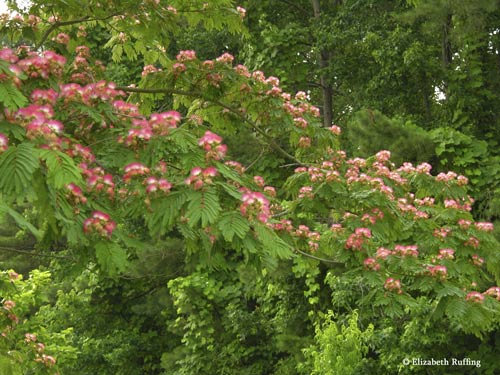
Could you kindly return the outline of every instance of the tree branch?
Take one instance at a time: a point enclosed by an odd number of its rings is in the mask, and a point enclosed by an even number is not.
[[[270,146],[287,158],[301,165],[305,164],[290,154],[277,144],[275,140],[261,129],[260,129],[258,125],[247,116],[243,115],[236,109],[218,100],[208,98],[200,92],[191,92],[177,89],[161,88],[147,88],[125,87],[118,87],[115,89],[127,92],[157,94],[171,94],[195,97],[201,98],[207,101],[220,106],[223,108],[236,115],[248,125],[269,141]]]
[[[103,21],[113,17],[120,14],[118,13],[114,13],[107,16],[100,18],[92,18],[89,16],[85,16],[81,18],[72,20],[64,21],[60,21],[56,22],[49,27],[45,32],[41,38],[40,42],[36,43],[35,50],[38,50],[48,38],[52,32],[58,28],[63,26],[67,26],[76,24],[91,21]]]

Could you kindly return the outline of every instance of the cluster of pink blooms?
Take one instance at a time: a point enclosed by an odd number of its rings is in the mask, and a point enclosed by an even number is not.
[[[473,236],[470,236],[468,240],[464,242],[465,247],[466,246],[470,246],[476,249],[479,247],[480,243],[479,239]]]
[[[310,251],[315,251],[319,248],[320,234],[319,232],[315,231],[311,231],[309,227],[305,225],[299,225],[297,229],[293,232],[291,233],[295,236],[306,239]]]
[[[234,61],[234,56],[229,53],[225,53],[220,56],[216,58],[216,61],[221,63],[230,64]]]
[[[471,258],[472,258],[472,263],[476,266],[480,267],[485,263],[484,258],[483,258],[476,254],[473,254]]]
[[[87,203],[87,199],[84,195],[82,189],[74,183],[70,183],[65,187],[69,190],[68,198],[72,201],[75,206],[81,204],[85,204]]]
[[[463,199],[463,203],[457,202],[456,200],[452,199],[445,199],[444,202],[444,206],[445,208],[449,208],[466,211],[471,211],[472,209],[472,205],[475,201],[470,197],[468,197],[467,200]]]
[[[419,254],[417,245],[405,245],[407,246],[401,245],[396,245],[394,249],[393,254],[394,255],[405,257],[418,257]]]
[[[393,291],[399,294],[402,294],[401,285],[401,284],[400,280],[395,279],[391,277],[389,278],[387,278],[384,284],[384,288],[389,291]]]
[[[151,177],[147,177],[144,181],[144,185],[146,185],[146,193],[150,194],[153,193],[160,191],[164,193],[168,193],[172,187],[172,185],[170,182],[163,178],[159,178],[159,179],[153,176],[149,176]]]
[[[380,265],[377,261],[376,259],[369,257],[370,258],[366,258],[363,263],[365,268],[365,269],[369,270],[376,271],[380,270]]]
[[[217,176],[219,171],[214,167],[208,167],[204,169],[200,167],[196,167],[191,170],[190,175],[185,181],[186,185],[193,186],[193,189],[198,190],[202,189],[203,186],[208,184],[208,185],[213,183],[213,178]]]
[[[496,286],[495,287],[491,287],[482,294],[490,296],[500,301],[500,287]]]
[[[116,223],[110,219],[109,215],[100,211],[94,211],[91,217],[86,219],[84,222],[83,227],[85,233],[96,233],[103,237],[109,238],[112,234],[113,231],[116,227]]]
[[[226,161],[225,164],[226,165],[234,169],[238,174],[242,175],[245,171],[245,167],[243,167],[241,163],[237,162],[238,161],[228,160],[230,161]]]
[[[371,214],[367,213],[363,214],[361,220],[365,222],[365,223],[369,223],[373,225],[379,220],[384,218],[384,214],[379,208],[375,208],[371,210]]]
[[[123,175],[123,179],[125,183],[129,183],[132,178],[138,176],[143,176],[149,173],[150,169],[142,164],[138,162],[133,162],[124,167],[124,171],[126,173]]]
[[[480,304],[484,302],[484,295],[479,292],[475,291],[471,291],[473,292],[469,292],[466,296],[466,300],[474,303],[478,303]]]
[[[468,184],[468,178],[462,175],[456,175],[458,174],[452,171],[450,171],[445,174],[446,173],[439,173],[436,177],[436,181],[441,181],[445,182],[456,181],[458,186],[464,186]]]
[[[293,225],[291,220],[285,219],[281,219],[280,222],[276,223],[272,223],[271,226],[273,229],[279,231],[292,232],[293,228]]]
[[[313,199],[314,198],[313,187],[311,186],[304,186],[299,189],[299,193],[298,198],[301,199],[305,198],[309,199]]]
[[[148,141],[154,136],[165,136],[169,134],[170,130],[176,128],[181,119],[181,115],[176,111],[170,111],[166,112],[152,114],[149,120],[136,118],[132,119],[132,127],[128,132],[125,142],[126,146],[136,146],[141,143]]]
[[[63,68],[66,62],[66,58],[51,51],[45,51],[40,54],[33,52],[29,52],[27,58],[18,61],[16,66],[25,74],[30,78],[38,78],[47,79],[52,75],[60,77],[63,72]],[[15,67],[11,67],[11,70],[15,70]]]
[[[177,61],[182,62],[191,61],[196,59],[196,52],[192,50],[187,50],[183,51],[180,51],[178,55],[176,57]]]
[[[51,356],[43,354],[45,347],[44,343],[38,342],[37,335],[30,333],[26,333],[25,336],[25,340],[24,340],[26,344],[31,344],[36,353],[35,360],[36,362],[40,362],[48,367],[52,367],[56,362],[55,358]]]
[[[262,193],[258,192],[251,191],[245,188],[242,188],[242,203],[240,206],[240,211],[242,215],[251,218],[255,218],[263,223],[267,223],[269,219],[270,215],[269,200]]]
[[[209,159],[220,160],[224,158],[227,151],[227,146],[221,143],[223,138],[216,134],[209,131],[206,131],[204,135],[199,139],[198,144],[205,150],[206,154],[206,159],[209,160]]]
[[[355,232],[350,235],[347,240],[345,246],[346,249],[351,249],[360,251],[366,239],[368,239],[372,237],[371,230],[367,228],[363,228],[361,227],[355,229]]]
[[[341,129],[340,127],[336,125],[332,125],[329,129],[333,134],[337,135],[337,136],[341,134]]]
[[[436,228],[433,232],[433,236],[441,240],[443,240],[451,233],[451,229],[446,227],[442,227],[440,228]]]
[[[8,138],[5,134],[1,133],[0,134],[0,154],[4,152],[8,149]]]
[[[474,225],[476,229],[482,231],[487,232],[491,232],[494,230],[494,226],[493,223],[489,222],[476,222]]]
[[[69,35],[65,33],[58,33],[52,40],[55,42],[61,44],[66,45],[69,43],[70,39]]]
[[[86,163],[82,163],[78,166],[82,171],[83,175],[87,178],[87,185],[88,191],[93,191],[97,193],[104,192],[111,198],[115,197],[114,196],[114,192],[115,184],[112,175],[108,174],[105,174],[104,170],[100,167],[90,168]]]
[[[445,266],[439,265],[433,266],[429,265],[427,266],[427,270],[433,278],[434,277],[435,277],[441,280],[445,280],[447,276],[447,269]]]
[[[142,70],[141,76],[144,77],[148,76],[149,74],[153,74],[159,72],[157,71],[161,71],[161,69],[157,68],[153,65],[147,65],[143,67],[143,72]]]
[[[453,249],[449,248],[444,248],[446,249],[441,249],[440,248],[439,253],[436,257],[436,260],[444,260],[442,259],[450,260],[454,259],[454,256],[455,252]],[[435,261],[433,258],[433,262]]]
[[[66,151],[66,153],[70,156],[74,158],[81,158],[83,162],[86,162],[91,163],[95,161],[95,157],[92,152],[92,150],[88,147],[84,146],[80,144],[73,144],[71,148]]]
[[[50,105],[40,105],[32,104],[28,106],[20,109],[15,113],[15,118],[26,130],[26,134],[29,139],[34,139],[39,138],[50,144],[56,143],[60,140],[59,137],[62,133],[64,126],[60,121],[53,119],[54,111]]]

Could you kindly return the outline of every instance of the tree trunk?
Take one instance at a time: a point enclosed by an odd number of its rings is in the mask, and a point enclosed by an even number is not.
[[[323,70],[328,67],[331,57],[329,52],[325,49],[321,49],[318,56],[319,60],[319,67],[321,71],[320,78],[320,84],[322,89],[323,103],[323,123],[326,128],[332,125],[333,117],[333,91],[332,87],[328,82],[327,77]],[[312,0],[312,4],[314,13],[314,17],[316,21],[320,22],[321,13],[320,0]]]

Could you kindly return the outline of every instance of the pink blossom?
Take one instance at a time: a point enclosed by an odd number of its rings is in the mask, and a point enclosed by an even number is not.
[[[303,91],[298,91],[295,96],[295,99],[300,100],[307,100],[307,94]]]
[[[420,174],[425,174],[430,175],[430,170],[431,172],[432,167],[430,164],[426,163],[422,163],[416,167],[416,172]]]
[[[483,258],[476,254],[473,254],[472,257],[472,263],[477,266],[480,267],[485,263],[484,258]]]
[[[193,50],[187,50],[183,51],[180,51],[178,55],[176,57],[177,61],[182,62],[194,60],[196,59],[196,52]]]
[[[8,138],[5,134],[1,133],[0,134],[0,154],[8,149],[8,142],[9,142]]]
[[[300,128],[307,128],[308,124],[307,120],[301,117],[296,117],[298,118],[294,118],[293,121],[295,125],[296,126]]]
[[[381,150],[383,151],[379,151],[375,156],[378,162],[383,163],[389,160],[391,156],[391,152],[387,150]]]
[[[439,252],[438,258],[441,259],[450,259],[448,260],[454,259],[454,255],[455,251],[453,249],[447,248],[445,249],[440,249]]]
[[[466,295],[466,300],[471,302],[476,303],[482,304],[484,300],[484,296],[480,293],[476,291],[472,291]]]
[[[4,300],[3,303],[3,308],[8,311],[12,310],[16,305],[16,303],[14,301],[10,300]]]
[[[337,135],[337,136],[341,134],[341,130],[342,131],[340,127],[335,125],[332,125],[329,129],[333,134]]]
[[[477,222],[474,224],[476,228],[477,229],[481,231],[490,232],[494,230],[494,226],[493,223],[489,222]]]
[[[218,62],[229,64],[230,64],[233,62],[234,58],[234,56],[229,53],[224,53],[224,54],[220,56],[215,60]]]
[[[500,287],[496,286],[490,288],[483,293],[483,295],[487,295],[492,297],[500,301]]]
[[[314,198],[313,189],[313,187],[311,186],[304,186],[299,189],[299,193],[298,198],[307,198],[311,199]]]
[[[391,277],[392,278],[387,278],[384,284],[384,287],[386,290],[398,292],[397,293],[402,295],[401,284],[400,280],[397,280]]]
[[[389,256],[393,254],[393,252],[392,251],[388,249],[383,247],[379,247],[377,250],[376,254],[376,258],[385,259]]]
[[[380,263],[379,265],[375,258],[366,258],[363,263],[366,269],[370,270],[377,271],[380,269]]]
[[[400,245],[396,245],[393,254],[396,254],[404,257],[409,256],[413,257],[417,257],[419,253],[418,250],[418,246],[416,245],[410,245],[406,246]]]
[[[428,271],[429,271],[431,276],[436,277],[442,280],[446,279],[447,275],[447,268],[444,266],[438,265],[436,266],[427,266]]]
[[[240,6],[237,6],[236,9],[240,16],[240,18],[244,18],[246,14],[246,9]]]
[[[252,218],[252,217],[264,223],[268,221],[270,214],[269,206],[269,202],[263,194],[259,192],[254,192],[247,190],[243,192],[242,199],[242,203],[240,207],[240,211],[242,215]]]
[[[116,223],[110,220],[110,216],[102,211],[94,211],[91,217],[86,219],[84,222],[83,228],[85,233],[90,233],[95,232],[101,236],[109,238],[116,227]]]

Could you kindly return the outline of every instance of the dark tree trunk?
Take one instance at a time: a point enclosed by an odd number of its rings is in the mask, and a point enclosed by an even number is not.
[[[324,69],[328,67],[331,58],[330,54],[327,50],[321,49],[318,56],[319,60],[319,67],[322,71],[320,75],[320,84],[322,89],[323,103],[323,109],[322,113],[323,117],[323,123],[325,127],[331,126],[333,119],[333,90],[331,84],[329,84],[326,74],[324,73]],[[321,14],[320,0],[312,0],[312,4],[314,13],[315,20],[319,22]]]

